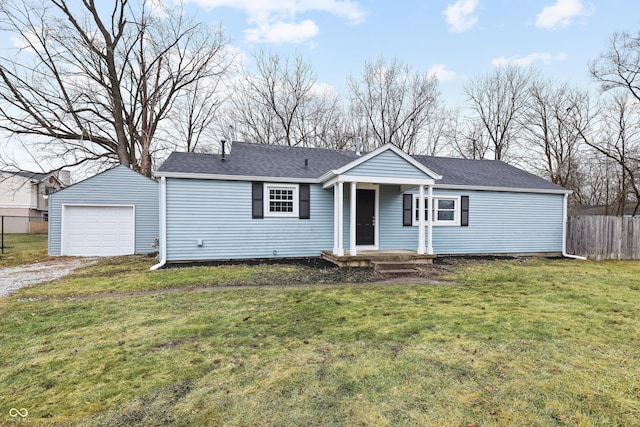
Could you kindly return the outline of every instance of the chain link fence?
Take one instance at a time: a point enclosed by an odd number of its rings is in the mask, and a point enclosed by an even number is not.
[[[5,235],[10,234],[48,234],[48,218],[46,214],[45,215],[31,216],[0,215],[0,236],[1,234],[0,248],[3,255],[6,248],[5,241]]]

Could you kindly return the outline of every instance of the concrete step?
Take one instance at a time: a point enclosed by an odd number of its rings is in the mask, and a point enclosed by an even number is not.
[[[376,270],[377,273],[387,275],[385,274],[394,275],[412,275],[414,274],[418,271],[414,269],[389,269],[385,270]]]
[[[372,259],[371,263],[375,271],[383,273],[391,272],[396,273],[403,272],[412,273],[418,271],[414,262],[394,261],[373,261]]]

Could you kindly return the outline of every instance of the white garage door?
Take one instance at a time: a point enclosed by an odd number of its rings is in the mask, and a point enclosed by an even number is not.
[[[108,256],[134,254],[135,250],[135,215],[133,206],[64,206],[63,211],[63,219],[62,254],[70,256]]]

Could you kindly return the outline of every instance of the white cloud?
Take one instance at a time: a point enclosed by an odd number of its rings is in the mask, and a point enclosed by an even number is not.
[[[281,44],[284,43],[301,43],[317,35],[319,31],[318,27],[312,20],[306,20],[299,23],[276,22],[272,24],[264,24],[256,28],[245,30],[246,40],[250,42],[267,43]]]
[[[434,75],[441,82],[453,80],[456,76],[456,72],[446,70],[446,64],[434,64],[427,72],[428,75]]]
[[[463,32],[472,28],[477,23],[478,19],[476,12],[478,4],[478,0],[459,0],[448,6],[443,12],[449,25],[449,31],[454,32]]]
[[[495,67],[511,65],[527,67],[536,62],[540,62],[546,65],[565,60],[567,56],[565,53],[554,54],[533,52],[524,57],[512,57],[508,58],[506,57],[494,58],[491,62]]]
[[[570,25],[575,18],[589,14],[581,0],[558,0],[555,4],[551,6],[544,7],[542,11],[536,16],[536,21],[535,25],[538,27],[552,30]]]
[[[365,16],[365,12],[356,1],[348,0],[185,0],[207,8],[228,7],[243,11],[247,16],[247,22],[254,27],[245,30],[246,39],[251,42],[284,43],[288,42],[301,43],[319,34],[319,29],[315,22],[310,19],[299,21],[298,17],[303,14],[313,12],[321,12],[330,14],[345,20],[352,25],[363,23]]]

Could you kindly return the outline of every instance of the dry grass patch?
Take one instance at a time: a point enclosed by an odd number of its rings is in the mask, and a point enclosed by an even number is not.
[[[93,296],[98,295],[173,289],[194,289],[206,287],[231,286],[292,286],[308,284],[365,282],[376,278],[371,269],[342,269],[326,266],[315,268],[311,266],[288,264],[261,264],[257,265],[239,264],[228,264],[216,266],[196,266],[180,268],[172,268],[152,271],[148,269],[158,261],[149,256],[138,255],[130,256],[104,258],[96,264],[79,269],[72,274],[53,282],[27,287],[16,293],[18,298],[60,298]]]

